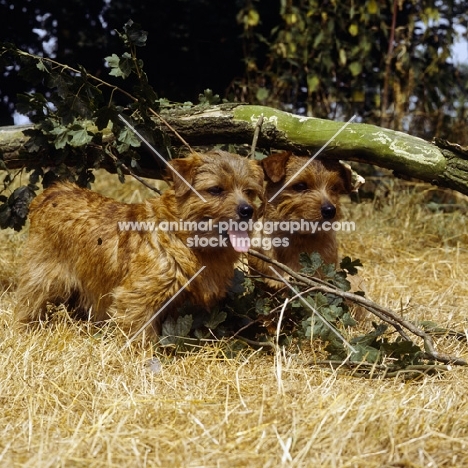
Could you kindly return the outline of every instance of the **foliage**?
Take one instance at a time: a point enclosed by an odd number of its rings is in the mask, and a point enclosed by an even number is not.
[[[35,125],[34,129],[24,131],[30,138],[21,153],[25,162],[25,170],[31,173],[29,190],[21,190],[0,199],[1,227],[13,227],[18,230],[25,224],[27,210],[17,209],[19,199],[27,207],[38,188],[36,184],[41,179],[44,188],[59,178],[73,180],[84,187],[94,181],[93,170],[102,167],[111,172],[116,172],[123,183],[125,173],[145,175],[145,171],[154,172],[164,168],[147,155],[136,151],[142,142],[129,127],[123,123],[119,117],[124,112],[131,114],[130,121],[147,142],[156,147],[168,160],[171,154],[170,141],[161,126],[156,123],[159,109],[179,106],[185,109],[195,106],[192,102],[174,104],[164,98],[160,99],[150,84],[143,63],[136,53],[147,44],[148,33],[130,20],[118,34],[125,51],[119,55],[114,53],[105,58],[108,67],[109,81],[91,75],[82,65],[75,68],[20,50],[13,45],[5,43],[1,45],[1,60],[9,66],[18,67],[22,78],[32,83],[41,83],[48,91],[23,94],[18,95],[17,111],[28,116]],[[200,108],[219,103],[222,99],[209,88],[198,95]],[[4,191],[8,188],[15,176],[8,171],[3,181]],[[120,81],[127,80],[128,84],[125,89],[111,82],[112,77]],[[0,167],[7,170],[0,156]]]
[[[211,2],[207,0],[159,0],[157,9],[149,0],[131,3],[125,0],[97,1],[74,0],[66,5],[36,0],[21,3],[5,0],[0,3],[0,21],[3,37],[23,50],[69,64],[80,63],[95,77],[107,73],[101,57],[114,55],[120,36],[113,33],[124,18],[132,18],[150,30],[149,47],[140,52],[157,94],[178,101],[195,101],[201,89],[209,86],[222,97],[228,88],[228,98],[271,105],[295,112],[319,117],[348,118],[356,112],[365,121],[428,138],[435,136],[467,144],[466,132],[468,68],[454,64],[451,58],[453,45],[459,36],[467,36],[467,9],[464,1],[444,2],[405,0],[367,0],[358,3],[349,1],[285,0],[274,3],[268,0],[238,0],[234,2]],[[24,81],[18,78],[18,67],[0,65],[3,70],[0,106],[8,105],[10,115],[14,107],[16,93],[27,89]],[[38,81],[30,90],[45,92]]]
[[[119,34],[126,51],[119,56],[115,53],[106,58],[110,75],[124,79],[134,77],[131,93],[91,75],[82,67],[74,69],[51,60],[29,54],[18,49],[13,44],[2,45],[2,60],[20,64],[20,76],[32,82],[41,81],[49,90],[46,97],[43,93],[27,93],[19,96],[17,109],[28,116],[35,124],[35,129],[25,131],[30,139],[22,151],[30,156],[25,158],[25,170],[30,173],[28,189],[23,188],[12,193],[8,199],[0,198],[1,228],[12,227],[18,231],[24,225],[28,205],[38,187],[36,183],[41,179],[45,188],[57,179],[70,179],[85,187],[94,180],[92,170],[103,166],[119,174],[120,180],[124,180],[124,169],[139,171],[141,156],[134,150],[142,144],[134,133],[120,121],[119,116],[124,110],[132,113],[132,122],[151,144],[159,143],[163,147],[167,142],[164,135],[151,118],[159,107],[158,97],[149,83],[142,60],[137,58],[137,47],[144,47],[148,34],[130,20]],[[9,171],[2,182],[6,190],[14,176]],[[119,105],[116,101],[123,98],[128,102],[126,106]]]
[[[357,112],[367,123],[373,123],[427,138],[439,136],[462,143],[467,141],[462,128],[467,116],[468,69],[454,64],[451,58],[453,45],[459,33],[457,27],[467,24],[468,18],[465,2],[435,3],[431,0],[384,1],[368,0],[363,2],[341,1],[291,0],[281,2],[279,22],[269,30],[262,24],[263,17],[268,15],[266,2],[246,0],[244,9],[238,14],[238,21],[244,27],[245,77],[238,85],[238,92],[243,91],[242,99],[284,109],[291,112],[324,118],[349,118]]]
[[[294,342],[300,346],[312,340],[319,340],[324,343],[324,350],[328,352],[328,362],[367,363],[384,367],[386,371],[392,370],[390,374],[417,366],[423,371],[427,365],[433,366],[433,361],[428,361],[423,349],[412,341],[399,336],[385,323],[372,322],[373,328],[364,335],[355,335],[357,323],[350,312],[349,303],[335,294],[316,291],[303,291],[300,296],[287,288],[274,295],[266,286],[263,279],[246,275],[240,270],[236,270],[236,274],[226,300],[209,311],[194,309],[188,304],[179,311],[180,315],[177,319],[170,317],[164,321],[161,345],[182,352],[197,346],[203,341],[231,337],[230,350],[240,350],[247,345],[272,349],[277,345],[287,346]],[[311,279],[320,270],[324,283],[335,286],[346,292],[351,288],[347,276],[357,274],[357,267],[362,265],[359,260],[343,259],[339,269],[329,264],[324,264],[318,253],[301,254],[302,273]],[[275,336],[285,299],[288,303],[282,314],[280,336]]]
[[[135,2],[124,0],[92,0],[74,0],[66,3],[31,0],[19,2],[12,0],[0,0],[0,25],[2,32],[2,40],[13,43],[19,48],[33,54],[54,59],[75,68],[80,64],[91,74],[103,78],[107,73],[103,57],[118,53],[121,40],[116,32],[129,17],[149,31],[147,47],[139,51],[152,85],[158,94],[172,100],[196,102],[199,91],[209,86],[217,93],[223,93],[233,77],[242,73],[241,42],[238,37],[240,29],[235,20],[237,2],[214,2],[207,0],[158,0],[156,8],[153,0],[142,0]],[[19,78],[16,67],[4,69],[0,63],[2,71],[2,85],[0,91],[0,125],[11,124],[17,93],[48,91],[38,83],[33,86]]]

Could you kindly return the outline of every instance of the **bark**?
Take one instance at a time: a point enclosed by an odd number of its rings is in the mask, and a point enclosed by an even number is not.
[[[343,129],[346,123],[298,116],[267,107],[237,104],[226,104],[207,108],[193,108],[187,111],[164,112],[163,116],[173,129],[169,130],[163,121],[159,124],[171,137],[172,144],[176,146],[182,144],[173,130],[177,132],[192,146],[207,145],[226,143],[250,145],[258,119],[263,115],[263,124],[259,135],[257,147],[269,149],[287,149],[299,154],[313,155],[331,140],[321,153],[321,157],[363,162],[393,170],[395,175],[417,179],[468,194],[468,149],[455,144],[442,141],[431,143],[404,133],[360,123],[350,123]],[[28,139],[22,132],[26,127],[0,127],[0,152],[7,168],[21,168],[25,163],[24,154],[21,150]],[[147,167],[149,176],[154,176],[159,172],[155,168]],[[333,138],[341,128],[341,133]]]

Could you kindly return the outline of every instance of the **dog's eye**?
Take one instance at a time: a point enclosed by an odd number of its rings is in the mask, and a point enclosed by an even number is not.
[[[250,198],[251,197],[253,197],[255,193],[253,189],[248,189],[244,190],[245,195]]]
[[[212,187],[207,190],[209,194],[214,195],[218,195],[222,193],[223,192],[223,188],[219,186],[216,186]]]
[[[292,187],[292,189],[298,192],[300,192],[304,191],[308,189],[307,183],[303,182],[299,182],[301,183],[294,184]]]

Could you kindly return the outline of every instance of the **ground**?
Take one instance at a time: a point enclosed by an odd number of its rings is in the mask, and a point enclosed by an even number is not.
[[[13,327],[12,312],[15,302],[14,276],[27,230],[17,233],[7,230],[0,232],[0,394],[0,466],[17,467],[271,467],[286,466],[325,467],[468,467],[468,368],[454,366],[446,372],[409,381],[399,377],[375,380],[354,377],[315,364],[322,353],[319,345],[268,352],[248,348],[234,358],[224,354],[223,343],[213,343],[183,356],[155,355],[150,348],[136,345],[124,349],[124,339],[70,319],[65,312],[38,328],[26,331]],[[376,200],[353,204],[345,200],[344,216],[357,224],[355,232],[339,234],[342,253],[362,260],[361,278],[365,279],[368,297],[412,320],[434,320],[441,326],[464,332],[467,328],[468,284],[468,234],[465,219],[467,199],[450,192],[439,193],[427,185],[388,180]],[[95,189],[127,201],[137,201],[149,193],[135,182],[122,186],[113,177],[101,175]],[[468,359],[468,346],[462,339],[438,338],[437,349]],[[437,212],[435,202],[443,205],[445,210]]]

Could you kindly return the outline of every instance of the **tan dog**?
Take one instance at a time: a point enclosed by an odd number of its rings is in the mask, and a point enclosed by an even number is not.
[[[125,333],[132,334],[138,331],[164,306],[164,310],[148,329],[150,334],[159,334],[161,319],[186,300],[200,306],[208,306],[224,295],[233,275],[234,264],[245,249],[241,245],[235,249],[229,239],[246,237],[246,232],[232,232],[219,235],[215,225],[222,220],[248,220],[256,216],[255,201],[263,198],[263,172],[257,163],[223,151],[216,151],[175,160],[169,164],[197,191],[192,190],[179,176],[169,171],[173,184],[161,197],[149,200],[141,204],[124,204],[69,183],[59,183],[46,190],[32,202],[30,233],[24,253],[24,264],[19,274],[16,315],[18,322],[36,321],[45,317],[47,303],[72,302],[81,313],[95,321],[113,318]],[[144,223],[165,221],[164,229],[127,230],[129,222]],[[191,230],[167,230],[167,221],[180,226],[182,221],[192,223]],[[203,266],[203,270],[174,301],[176,295]],[[213,230],[204,230],[209,221],[214,224]],[[207,201],[202,201],[196,192]]]
[[[340,217],[340,195],[353,191],[350,169],[337,161],[313,160],[302,170],[307,161],[307,157],[295,156],[288,152],[284,152],[270,155],[262,161],[266,182],[265,200],[269,200],[266,206],[263,221],[264,229],[268,221],[271,227],[277,226],[271,233],[264,230],[260,235],[262,242],[260,248],[253,248],[298,272],[302,267],[299,262],[299,254],[303,252],[310,253],[318,251],[325,263],[338,264],[338,247],[335,232],[330,225]],[[281,230],[281,223],[285,221],[290,228],[295,221],[299,225],[302,220],[315,225],[315,233],[310,229],[299,229],[292,232]],[[253,269],[270,276],[274,275],[267,263],[251,256],[249,262]],[[275,287],[284,287],[283,283],[267,279],[269,285]],[[277,245],[264,241],[277,239]],[[292,177],[301,170],[296,177]]]

